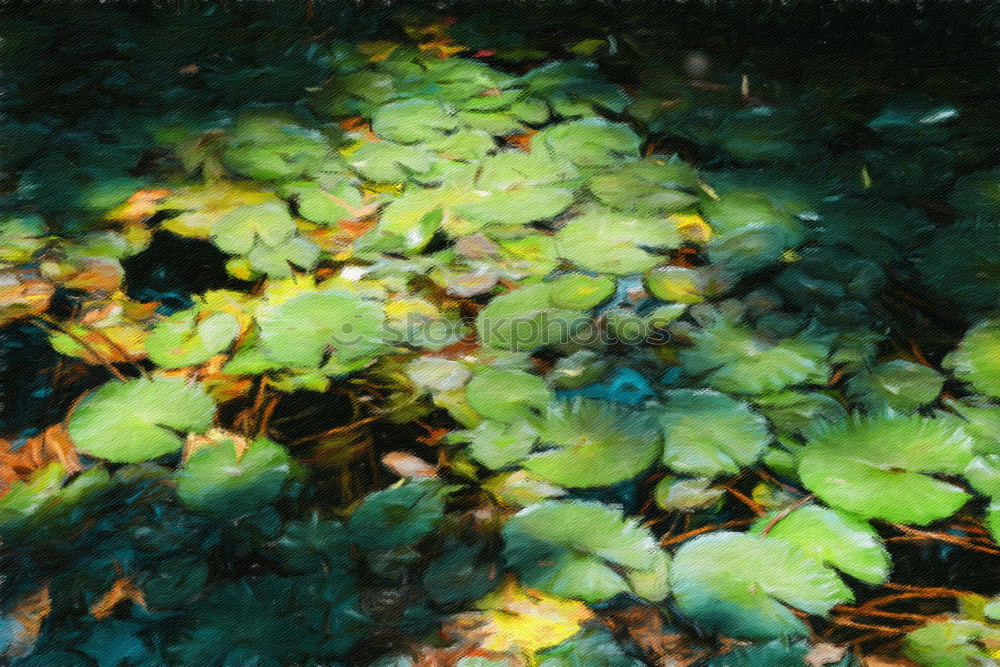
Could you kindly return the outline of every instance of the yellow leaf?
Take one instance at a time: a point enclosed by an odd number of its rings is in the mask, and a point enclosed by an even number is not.
[[[690,241],[698,243],[706,243],[712,238],[712,231],[710,226],[702,216],[698,214],[677,213],[669,216],[669,220],[674,223],[678,231],[684,239]]]
[[[561,643],[576,634],[583,623],[593,617],[591,610],[581,602],[548,595],[539,591],[520,587],[513,578],[509,578],[502,588],[479,601],[475,606],[485,612],[487,634],[481,645],[483,649],[496,652],[520,651],[530,657],[541,650]]]
[[[380,62],[386,60],[400,45],[397,43],[385,40],[378,40],[376,41],[363,42],[357,45],[358,51],[367,56],[370,62]]]

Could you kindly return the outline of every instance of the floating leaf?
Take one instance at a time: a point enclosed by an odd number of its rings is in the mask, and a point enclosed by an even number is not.
[[[863,518],[877,518],[889,521],[922,525],[951,515],[966,503],[969,496],[962,488],[930,476],[936,474],[961,474],[972,458],[972,441],[957,419],[951,418],[932,419],[889,413],[870,417],[855,417],[839,425],[822,428],[811,434],[805,448],[800,452],[798,471],[804,485],[831,506],[851,512]]]
[[[578,598],[588,602],[598,602],[619,593],[634,590],[634,578],[646,575],[659,580],[660,586],[650,598],[654,602],[665,597],[669,560],[647,529],[608,506],[595,502],[573,501],[546,501],[523,510],[509,520],[503,528],[505,561],[518,575],[522,584],[564,597]]]
[[[557,159],[564,159],[579,167],[597,167],[610,165],[625,159],[638,158],[640,141],[638,136],[625,124],[613,123],[602,118],[588,118],[580,120],[569,121],[547,127],[532,138],[532,151],[547,151]]]
[[[182,378],[156,377],[152,379],[134,379],[126,382],[110,381],[84,397],[70,415],[68,426],[70,436],[78,450],[83,454],[116,462],[141,462],[181,450],[186,434],[203,432],[210,426],[215,412],[215,404],[199,384],[189,384]]]
[[[769,527],[768,538],[786,540],[820,562],[839,570],[869,584],[880,584],[888,578],[891,565],[890,558],[877,533],[867,522],[845,513],[813,505],[805,505],[780,518],[776,523],[772,523],[776,517],[764,517],[752,527],[751,532],[759,534]]]
[[[629,215],[599,206],[589,206],[578,216],[573,218],[557,233],[560,255],[581,267],[595,272],[623,275],[648,271],[661,262],[662,258],[657,252],[680,246],[680,238],[675,226],[661,218]]]
[[[960,665],[981,664],[986,665],[995,662],[1000,653],[1000,630],[994,626],[971,620],[956,618],[948,618],[944,620],[934,621],[908,634],[903,647],[903,653],[909,658],[926,667],[956,667]]]
[[[656,415],[665,437],[664,464],[680,473],[712,478],[724,474],[737,474],[742,467],[752,465],[762,454],[771,440],[766,419],[752,411],[749,405],[718,392],[691,390],[676,390],[665,393],[666,407]]]
[[[220,311],[210,311],[195,308],[180,311],[157,323],[146,338],[146,347],[151,361],[165,368],[178,368],[201,364],[228,347],[240,332],[240,323],[233,315]]]
[[[485,418],[506,423],[517,422],[533,415],[534,411],[544,410],[552,395],[542,378],[522,371],[497,369],[484,369],[473,376],[466,389],[469,405]]]
[[[366,550],[387,550],[414,543],[430,532],[442,518],[445,505],[437,492],[438,484],[434,482],[411,482],[404,485],[376,492],[366,497],[363,503],[352,513],[348,526],[353,542]]]
[[[258,315],[260,330],[260,343],[265,354],[276,362],[290,366],[308,368],[322,368],[332,374],[338,374],[368,364],[384,348],[384,309],[382,305],[352,294],[337,292],[302,293]]]
[[[238,207],[213,224],[212,239],[223,251],[234,254],[247,254],[258,240],[269,246],[277,246],[291,237],[296,231],[295,223],[286,207],[277,203]]]
[[[589,181],[588,186],[593,195],[604,204],[618,210],[632,213],[651,214],[665,214],[689,208],[698,202],[698,174],[689,166],[675,157],[668,160],[657,158],[648,158],[643,160],[626,164],[613,171],[596,175]]]
[[[184,505],[195,511],[232,519],[245,515],[276,499],[289,474],[291,459],[284,447],[266,439],[256,439],[244,450],[232,439],[223,439],[220,443],[200,447],[190,456],[178,474],[177,493]]]
[[[1000,397],[1000,320],[985,320],[976,325],[966,333],[956,352],[947,360],[947,364],[951,367],[958,378],[970,382],[975,389],[990,396]]]
[[[748,327],[721,320],[694,333],[694,347],[682,351],[680,356],[687,373],[704,377],[704,383],[717,390],[745,394],[759,394],[777,391],[785,387],[805,382],[824,382],[828,372],[826,358],[829,353],[830,337],[819,332],[814,328],[808,328],[795,335],[776,342],[767,340]]]
[[[649,415],[623,409],[619,404],[580,398],[570,403],[558,403],[551,405],[539,427],[539,445],[543,450],[526,459],[521,465],[528,471],[561,486],[568,487],[585,487],[608,486],[636,476],[647,469],[660,452],[661,438]]]
[[[925,405],[934,401],[940,392],[945,378],[932,369],[922,365],[901,360],[894,360],[877,365],[868,372],[859,373],[850,379],[846,385],[847,394],[870,409],[881,409],[885,407],[902,412],[912,412]]]
[[[494,298],[477,316],[476,328],[483,343],[494,348],[516,350],[529,350],[548,345],[567,342],[589,319],[580,311],[557,307],[552,302],[552,287],[547,284],[536,284],[517,289]]]
[[[853,600],[853,595],[834,572],[789,543],[760,536],[721,531],[697,537],[686,543],[676,553],[671,571],[671,583],[679,610],[705,627],[731,637],[759,639],[809,635],[809,629],[788,607],[793,607],[814,615],[825,616],[833,606]]]

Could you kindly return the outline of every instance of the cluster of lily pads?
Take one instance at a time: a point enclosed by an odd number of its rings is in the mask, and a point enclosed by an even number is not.
[[[474,58],[432,26],[412,43],[329,43],[311,53],[325,77],[295,104],[245,105],[231,112],[157,118],[148,128],[160,165],[138,177],[77,174],[76,153],[4,156],[17,185],[0,225],[4,324],[29,322],[45,331],[59,355],[104,374],[55,427],[73,451],[14,480],[0,499],[4,589],[0,645],[13,665],[344,664],[413,665],[427,653],[452,651],[454,665],[639,665],[640,648],[600,620],[616,608],[650,605],[695,646],[740,645],[702,652],[706,664],[776,664],[802,658],[836,609],[871,595],[894,574],[887,535],[962,518],[1000,538],[1000,287],[995,229],[1000,222],[1000,171],[921,180],[927,191],[946,193],[958,222],[932,219],[897,164],[918,165],[963,131],[959,109],[916,101],[891,102],[858,122],[822,100],[768,104],[733,86],[699,87],[649,74],[631,96],[583,56],[520,67]],[[223,252],[232,284],[194,295],[179,307],[134,297],[122,267],[164,235],[201,240]],[[943,616],[906,636],[904,651],[922,665],[997,658],[999,605],[984,600],[978,616]],[[970,326],[940,365],[897,343],[914,337],[887,295],[902,292],[919,304],[906,279],[920,280]],[[323,432],[294,438],[274,414],[283,405],[340,396],[351,407],[344,421]],[[883,150],[837,150],[848,131],[866,132]]]

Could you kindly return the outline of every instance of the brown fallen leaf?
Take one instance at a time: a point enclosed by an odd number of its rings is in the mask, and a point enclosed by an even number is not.
[[[814,645],[804,658],[805,663],[811,667],[822,667],[826,665],[836,663],[843,659],[848,650],[846,646],[839,646],[828,643],[819,643]]]
[[[437,476],[437,470],[435,466],[412,454],[396,451],[385,454],[382,458],[382,463],[394,473],[401,477],[414,479],[421,478],[432,478]]]
[[[126,600],[137,604],[145,609],[146,605],[144,595],[129,578],[123,577],[116,580],[111,589],[92,606],[89,612],[99,621],[109,616],[117,605]]]

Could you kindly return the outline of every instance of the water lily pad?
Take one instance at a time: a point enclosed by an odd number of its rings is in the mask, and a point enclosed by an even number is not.
[[[477,316],[476,327],[480,338],[484,344],[501,349],[520,350],[530,350],[547,345],[567,342],[587,322],[587,318],[581,311],[555,307],[551,300],[552,290],[549,284],[536,284],[517,289],[494,298]]]
[[[594,307],[604,301],[615,292],[615,281],[603,276],[591,276],[580,273],[570,273],[558,277],[550,281],[551,295],[550,299],[556,307],[578,310],[586,310]]]
[[[383,138],[405,144],[411,144],[436,138],[457,128],[458,120],[441,105],[427,99],[413,98],[381,106],[372,116],[372,129]]]
[[[224,439],[219,443],[198,448],[189,458],[178,474],[177,493],[183,503],[192,510],[226,518],[236,518],[247,514],[275,499],[280,492],[290,472],[291,459],[284,447],[265,438],[252,441],[244,451],[240,451],[233,440]]]
[[[227,348],[240,332],[240,324],[232,314],[220,311],[215,312],[192,308],[172,315],[156,324],[147,336],[145,344],[150,359],[159,366],[166,368],[178,368],[200,364]]]
[[[466,387],[468,404],[485,418],[501,422],[509,423],[518,421],[533,415],[534,411],[543,410],[553,396],[542,378],[523,371],[487,368],[476,373]]]
[[[265,355],[277,362],[291,367],[324,368],[337,375],[345,369],[371,362],[384,348],[384,307],[380,304],[352,294],[338,292],[317,292],[302,294],[280,304],[259,315],[260,343]]]
[[[894,360],[877,365],[867,372],[858,373],[847,382],[846,389],[849,397],[872,409],[880,409],[886,407],[903,412],[911,412],[926,404],[933,402],[940,392],[945,378],[930,367],[902,360]]]
[[[589,399],[578,398],[571,402],[552,404],[538,428],[539,447],[543,449],[526,459],[522,464],[526,470],[558,485],[566,487],[590,487],[609,486],[638,475],[648,468],[659,454],[662,440],[650,415],[625,408],[618,404]]]
[[[810,631],[789,607],[824,617],[834,605],[853,600],[853,594],[833,571],[788,542],[755,535],[721,531],[698,537],[684,544],[675,555],[671,573],[671,583],[677,605],[681,612],[708,629],[732,637],[752,639],[767,639],[785,636],[806,636]]]
[[[125,382],[111,381],[86,396],[71,413],[68,424],[69,434],[76,448],[83,454],[116,462],[139,462],[176,452],[182,448],[185,436],[190,432],[200,433],[211,425],[215,412],[215,404],[200,385],[187,383],[184,378],[157,377],[152,379],[136,379]]]
[[[442,518],[444,509],[443,501],[437,492],[439,484],[432,482],[411,482],[405,485],[376,492],[366,497],[363,503],[352,513],[348,526],[352,541],[364,550],[388,550],[415,542],[431,531]]]
[[[891,565],[890,558],[878,534],[870,524],[849,514],[813,505],[806,505],[782,517],[775,523],[771,523],[775,517],[763,517],[752,527],[751,532],[760,534],[769,526],[768,537],[787,541],[822,563],[828,565],[869,584],[880,584],[888,578]]]
[[[234,254],[247,254],[258,239],[269,246],[276,246],[288,239],[296,232],[295,223],[285,206],[273,202],[256,205],[238,207],[217,221],[212,227],[212,239],[219,248],[226,252]]]
[[[624,275],[648,271],[663,261],[660,251],[680,246],[681,240],[675,226],[662,218],[637,216],[614,211],[601,206],[591,206],[569,221],[557,234],[560,252],[563,257],[585,269],[601,273]]]
[[[648,598],[655,602],[667,595],[666,584],[669,568],[669,560],[649,531],[611,507],[596,502],[574,501],[547,501],[522,510],[504,525],[504,558],[508,566],[516,572],[524,585],[540,589],[559,596],[581,599],[587,602],[599,602],[622,592],[634,591],[634,577],[651,576],[661,581],[660,589]]]
[[[568,121],[547,127],[532,138],[532,151],[546,151],[557,159],[564,159],[579,167],[597,167],[611,165],[619,161],[638,158],[640,142],[639,137],[625,124],[611,122],[601,118],[588,118],[580,120]]]
[[[349,154],[347,162],[351,169],[364,179],[375,183],[405,182],[415,175],[428,174],[441,159],[432,150],[422,145],[407,145],[389,141],[367,142]]]
[[[966,333],[957,351],[948,358],[947,363],[958,378],[971,383],[974,388],[983,393],[995,397],[1000,397],[1000,320],[987,320],[978,324]]]
[[[724,474],[737,474],[741,468],[752,464],[761,456],[771,440],[766,419],[752,411],[749,405],[718,392],[680,389],[666,392],[666,407],[656,414],[665,437],[664,464],[680,473],[712,478]]]
[[[652,214],[665,214],[689,208],[698,202],[698,176],[694,169],[678,159],[647,158],[643,160],[626,164],[615,170],[592,177],[588,186],[593,195],[603,203],[615,209],[631,213]]]
[[[687,373],[704,376],[704,381],[708,386],[721,391],[745,394],[759,394],[773,392],[788,386],[806,382],[824,382],[829,371],[826,361],[830,347],[830,337],[809,329],[777,342],[763,338],[748,327],[720,321],[694,333],[694,347],[682,351],[680,356]]]
[[[969,494],[954,484],[934,478],[934,474],[961,474],[972,459],[972,440],[956,418],[931,419],[890,413],[872,417],[855,417],[842,424],[820,429],[809,437],[806,447],[799,454],[799,475],[804,485],[831,506],[851,512],[861,517],[922,525],[951,515],[968,501]]]
[[[294,197],[299,215],[309,221],[324,224],[333,224],[341,220],[357,218],[364,199],[360,192],[345,175],[325,176],[321,181],[295,181],[282,184],[278,191],[284,197],[289,198]]]
[[[659,299],[683,304],[698,303],[704,300],[704,281],[702,275],[698,270],[676,266],[668,266],[655,269],[646,274],[645,283],[650,292]]]

